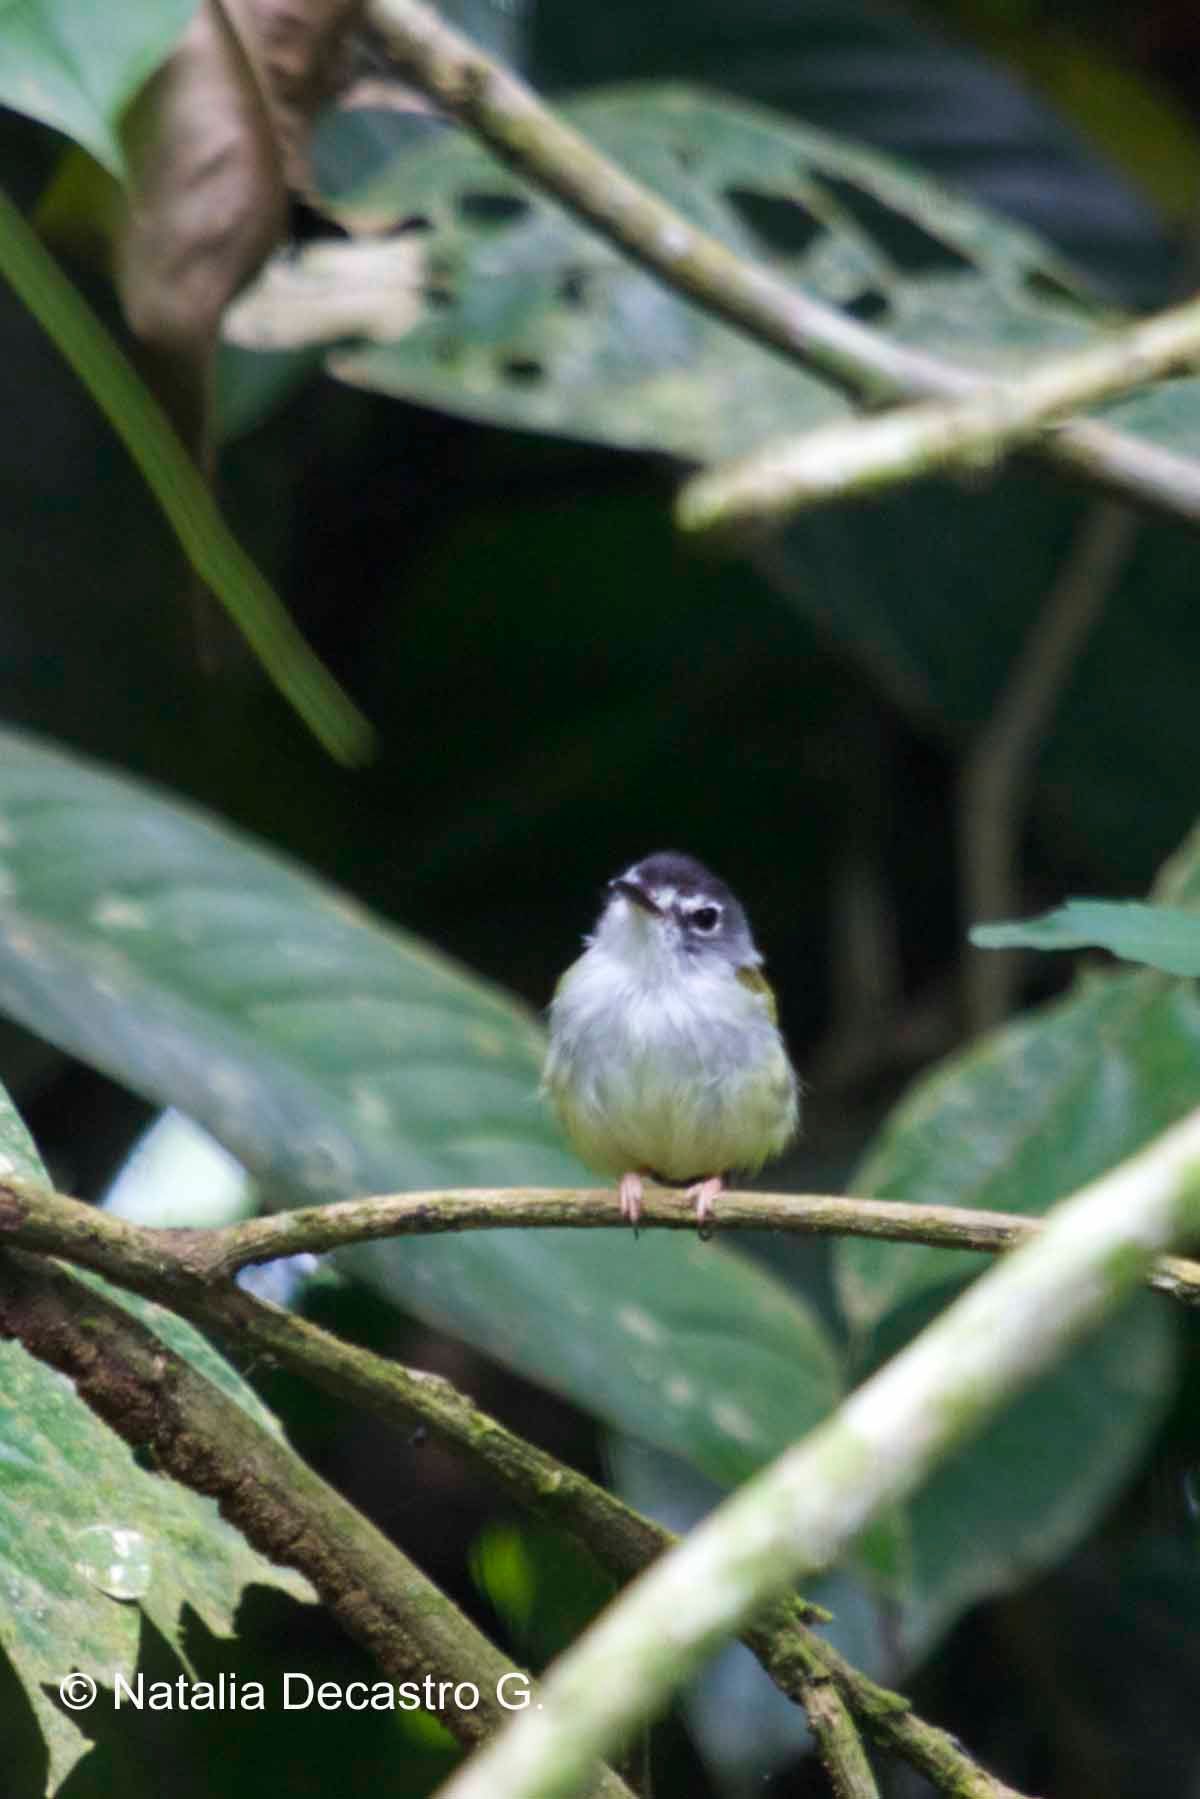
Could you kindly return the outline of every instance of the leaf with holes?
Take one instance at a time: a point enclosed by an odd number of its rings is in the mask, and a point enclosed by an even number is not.
[[[405,935],[377,926],[348,901],[212,821],[14,734],[0,734],[0,1006],[35,1030],[151,1097],[181,1107],[283,1196],[311,1201],[357,1193],[470,1185],[577,1184],[583,1172],[562,1146],[537,1093],[543,1039],[535,1021],[516,1003]],[[471,1232],[357,1247],[342,1258],[363,1280],[437,1327],[454,1332],[623,1427],[673,1450],[719,1479],[733,1480],[777,1451],[830,1408],[840,1383],[835,1356],[813,1315],[765,1273],[734,1254],[671,1233]]]
[[[731,455],[785,430],[798,431],[846,411],[840,393],[678,297],[456,133],[400,156],[359,193],[339,196],[334,211],[349,222],[420,230],[427,258],[429,315],[394,343],[339,350],[330,365],[345,380],[492,422],[707,459]],[[1075,344],[1087,333],[1087,313],[1065,267],[1030,235],[884,158],[768,113],[678,86],[609,90],[563,108],[571,123],[690,219],[747,257],[767,260],[811,293],[913,345],[929,345],[977,365],[1002,369],[1031,351]]]
[[[601,9],[548,0],[530,14],[531,72],[539,90],[558,95],[625,81],[679,81],[778,109],[813,126],[911,161],[995,211],[1020,219],[1131,304],[1163,304],[1173,282],[1171,238],[1145,197],[1157,190],[1146,161],[1173,186],[1181,209],[1195,186],[1195,144],[1180,144],[1182,120],[1146,114],[1152,86],[1130,66],[1118,100],[1097,39],[1047,31],[1047,8],[1004,6],[1004,51],[988,56],[991,27],[961,29],[962,8],[898,7],[890,0],[729,0],[611,0]],[[393,129],[375,112],[376,130]]]
[[[229,1635],[245,1588],[254,1583],[278,1586],[300,1598],[310,1595],[307,1582],[266,1562],[220,1517],[215,1502],[139,1467],[129,1447],[77,1398],[72,1382],[29,1355],[19,1342],[3,1342],[0,1353],[0,1638],[46,1738],[52,1791],[88,1746],[73,1721],[46,1696],[72,1668],[110,1685],[116,1670],[131,1678],[138,1659],[140,1610],[175,1647],[180,1647],[184,1607],[190,1607],[214,1633]],[[159,1307],[80,1275],[80,1306],[86,1305],[88,1284],[120,1303],[273,1432],[279,1427],[249,1388],[189,1324]],[[0,1087],[0,1171],[44,1183],[48,1178],[22,1122]]]

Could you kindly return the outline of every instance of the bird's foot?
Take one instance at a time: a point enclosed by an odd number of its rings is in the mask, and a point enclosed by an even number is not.
[[[693,1184],[686,1189],[686,1197],[695,1202],[698,1234],[701,1239],[707,1241],[711,1236],[714,1217],[714,1202],[723,1189],[723,1176],[716,1175]]]
[[[641,1216],[644,1187],[642,1173],[635,1171],[631,1171],[622,1175],[619,1184],[619,1199],[621,1218],[632,1226],[636,1237],[638,1224]]]

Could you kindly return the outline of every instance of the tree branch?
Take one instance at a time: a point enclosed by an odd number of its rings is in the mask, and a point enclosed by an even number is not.
[[[1024,372],[991,378],[963,398],[900,407],[879,418],[840,421],[767,446],[696,476],[683,487],[676,504],[676,520],[682,529],[697,533],[775,524],[802,509],[871,492],[955,466],[990,464],[1034,438],[1050,421],[1169,374],[1200,356],[1200,303],[1193,299],[1070,353],[1039,360]],[[1192,466],[1200,483],[1200,464]]]
[[[402,1432],[422,1427],[465,1456],[527,1511],[567,1533],[620,1583],[631,1579],[679,1539],[567,1466],[523,1440],[480,1409],[441,1376],[410,1370],[340,1339],[300,1316],[265,1303],[219,1276],[181,1275],[170,1251],[245,1230],[240,1224],[218,1232],[149,1231],[55,1194],[10,1181],[0,1184],[0,1230],[98,1269],[144,1296],[170,1305],[235,1353],[266,1355],[341,1401],[356,1404]],[[981,1769],[947,1733],[913,1715],[905,1698],[870,1681],[809,1627],[827,1616],[793,1595],[744,1633],[744,1640],[782,1691],[818,1713],[813,1730],[826,1736],[825,1751],[843,1756],[846,1723],[828,1692],[830,1685],[878,1747],[903,1758],[953,1799],[1021,1799],[1014,1791]],[[23,1223],[14,1217],[17,1206],[25,1208]],[[424,1206],[437,1196],[416,1196]],[[234,1254],[235,1267],[249,1258]],[[613,1202],[605,1195],[610,1222]]]
[[[265,1215],[211,1231],[142,1227],[26,1181],[0,1176],[0,1241],[57,1255],[174,1304],[192,1292],[217,1285],[243,1267],[298,1253],[322,1253],[365,1241],[466,1230],[524,1228],[622,1228],[615,1192],[602,1189],[470,1189],[420,1192],[348,1200]],[[723,1229],[784,1230],[803,1235],[852,1236],[995,1254],[1009,1251],[1044,1228],[1041,1218],[982,1210],[851,1197],[730,1191],[720,1197],[716,1224]],[[681,1192],[648,1186],[639,1228],[695,1230],[695,1209]],[[1146,1275],[1149,1286],[1187,1303],[1200,1303],[1200,1263],[1164,1256]]]
[[[368,0],[368,18],[409,80],[470,130],[520,175],[561,203],[668,285],[753,337],[873,406],[915,399],[954,399],[995,389],[992,378],[900,344],[805,294],[766,267],[737,255],[608,160],[542,103],[527,86],[417,0]],[[1174,516],[1200,521],[1200,464],[1091,420],[1070,422],[1037,445],[1038,454],[1088,481]]]
[[[810,1677],[805,1682],[803,1704],[823,1763],[830,1777],[830,1789],[834,1799],[879,1799],[878,1786],[854,1722],[835,1684],[830,1678]]]
[[[937,1464],[1129,1295],[1155,1252],[1200,1230],[1200,1111],[1155,1139],[1151,1146],[1055,1208],[1042,1235],[993,1268],[846,1401],[840,1410],[741,1489],[627,1590],[553,1667],[542,1689],[542,1709],[524,1714],[476,1755],[441,1789],[442,1799],[562,1799],[600,1755],[619,1745],[691,1675],[713,1649],[796,1579],[831,1564],[883,1508],[901,1502]]]
[[[495,1730],[506,1714],[496,1695],[498,1681],[514,1667],[382,1533],[275,1437],[120,1306],[51,1265],[15,1250],[0,1255],[0,1336],[20,1340],[30,1353],[73,1378],[80,1397],[127,1442],[152,1452],[156,1468],[198,1492],[216,1497],[222,1512],[263,1554],[304,1574],[348,1632],[368,1650],[384,1673],[398,1680],[446,1681],[452,1691],[466,1681],[478,1689],[478,1705],[463,1707],[452,1701],[438,1712],[449,1731],[468,1746]],[[605,1770],[595,1790],[611,1799],[631,1799],[625,1784]]]

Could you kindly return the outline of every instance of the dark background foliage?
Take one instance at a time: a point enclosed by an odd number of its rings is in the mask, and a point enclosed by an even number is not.
[[[964,932],[956,782],[1093,502],[1022,465],[818,516],[758,563],[700,556],[674,538],[667,509],[679,466],[667,458],[482,426],[313,376],[225,450],[220,489],[233,524],[383,736],[376,764],[353,774],[328,763],[233,641],[218,630],[214,670],[202,667],[173,544],[127,459],[34,322],[6,297],[0,316],[9,428],[0,440],[0,712],[17,723],[189,796],[268,839],[540,1008],[591,919],[604,877],[648,848],[682,846],[723,871],[745,899],[771,966],[796,1059],[810,1081],[806,1137],[779,1180],[821,1191],[843,1181],[909,1077],[960,1040]],[[906,158],[1042,234],[1103,294],[1133,306],[1163,303],[1185,288],[1194,260],[1196,26],[1186,6],[948,4],[913,14],[873,5],[746,0],[657,5],[546,0],[518,22],[485,16],[550,94],[633,78],[689,79]],[[886,1604],[869,1635],[876,1664],[1020,1786],[1066,1796],[1182,1791],[1196,1773],[1194,1541],[1182,1473],[1195,1453],[1195,1366],[1143,1466],[1084,1546],[1053,1573],[966,1614],[916,1670],[886,1656]],[[1019,869],[1025,910],[1079,889],[1141,894],[1195,816],[1195,544],[1181,528],[1142,524],[1042,739]],[[528,1532],[521,1553],[566,1600],[523,1641],[494,1568],[511,1519],[447,1455],[328,1409],[281,1376],[256,1371],[298,1444],[445,1585],[525,1654],[549,1649],[593,1598],[585,1570]],[[149,1113],[116,1085],[2,1023],[0,1069],[62,1187],[96,1195]],[[599,1475],[613,1453],[584,1414],[357,1291],[317,1292],[307,1303],[338,1328],[454,1378],[517,1428]],[[441,1752],[394,1745],[391,1722],[288,1738],[268,1719],[263,1749],[229,1766],[222,1791],[325,1789],[336,1767],[406,1793],[428,1790]],[[102,1744],[64,1791],[209,1790],[207,1725],[175,1722],[169,1741]],[[349,1676],[354,1653],[275,1598],[247,1622],[254,1651]],[[28,120],[1,120],[9,186],[32,205],[55,169],[61,143]],[[660,1794],[717,1791],[680,1719],[654,1733]],[[826,1256],[811,1247],[752,1245],[834,1317]],[[801,1760],[771,1777],[778,1794],[821,1792],[821,1775]],[[106,283],[78,268],[94,304],[114,316]],[[197,1641],[197,1661],[230,1668],[229,1652]],[[710,1693],[710,1715],[755,1703]]]

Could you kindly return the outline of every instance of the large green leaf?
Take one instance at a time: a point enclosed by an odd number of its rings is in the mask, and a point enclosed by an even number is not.
[[[47,1178],[41,1159],[25,1125],[4,1088],[0,1085],[0,1175],[43,1181]]]
[[[1083,1538],[1142,1459],[1159,1426],[1172,1393],[1177,1348],[1176,1321],[1156,1297],[1144,1295],[1080,1347],[988,1427],[968,1448],[937,1469],[905,1509],[909,1550],[890,1593],[897,1606],[897,1631],[907,1663],[920,1660],[970,1604],[1018,1585],[1057,1562]]]
[[[120,115],[139,87],[168,54],[196,8],[198,0],[122,0],[119,6],[97,6],[93,0],[4,0],[0,7],[0,101],[59,130],[88,150],[116,176],[124,174],[124,161],[117,130]]]
[[[452,137],[397,157],[390,177],[376,186],[377,224],[406,220],[428,257],[431,312],[413,334],[338,352],[336,367],[367,385],[485,419],[708,459],[820,421],[843,408],[842,396],[672,297],[469,145]],[[765,259],[811,291],[933,351],[1000,367],[1109,322],[1098,307],[1064,307],[1065,277],[1052,252],[995,216],[867,152],[770,115],[677,87],[596,93],[568,110],[588,135],[735,247]],[[940,482],[801,520],[762,559],[791,602],[885,683],[899,704],[959,743],[989,718],[1017,654],[1074,548],[1082,514],[1077,494],[1014,469],[982,489]],[[707,7],[708,27],[686,46],[687,69],[764,95],[866,138],[890,113],[889,135],[957,185],[977,181],[996,205],[1025,203],[1083,248],[1094,231],[1107,240],[1107,263],[1156,235],[1131,200],[1043,114],[1024,111],[994,74],[908,37],[909,22],[816,3],[781,19],[769,5],[735,21]],[[1186,547],[1169,532],[1131,528],[1128,550],[1113,550],[1104,579],[1113,590],[1049,723],[1039,771],[1038,822],[1057,799],[1054,821],[1104,880],[1140,880],[1185,826],[1195,807],[1187,776],[1197,749],[1187,650],[1192,612]],[[1152,407],[1139,396],[1114,417],[1126,430],[1182,450],[1196,441],[1200,382],[1180,381]],[[621,14],[636,47],[609,26],[579,27],[601,72],[668,59],[663,19],[626,7]],[[572,32],[559,20],[555,53],[560,59]],[[821,78],[833,57],[839,78],[827,94]],[[944,106],[917,106],[928,82]],[[815,186],[831,204],[817,216],[810,199]],[[680,135],[688,118],[704,122],[694,139]],[[983,115],[993,124],[982,146],[974,133]],[[1038,213],[1036,195],[1051,192],[1056,204]],[[571,61],[571,79],[595,78]],[[1116,682],[1127,703],[1110,704]]]
[[[337,197],[338,212],[373,224],[420,218],[434,310],[397,340],[338,352],[333,371],[366,386],[495,422],[706,459],[738,453],[783,430],[800,430],[846,411],[842,394],[671,293],[459,135],[405,153],[360,192]],[[862,312],[890,336],[1000,369],[1032,350],[1078,343],[1087,330],[1066,269],[1028,234],[878,155],[768,113],[676,85],[598,92],[563,109],[585,135],[699,225],[751,259],[766,259],[828,303]]]
[[[18,1342],[0,1343],[0,1645],[12,1661],[47,1740],[51,1785],[55,1787],[86,1748],[86,1739],[47,1695],[74,1668],[111,1685],[115,1669],[131,1678],[139,1653],[140,1608],[169,1642],[180,1648],[185,1605],[214,1632],[229,1635],[245,1588],[252,1583],[273,1584],[303,1598],[308,1584],[262,1559],[220,1516],[215,1502],[139,1467],[130,1448],[75,1396],[72,1382],[29,1355]],[[278,1428],[270,1414],[210,1345],[182,1319],[94,1279],[89,1283],[117,1299],[270,1430]],[[0,1165],[5,1172],[43,1181],[48,1177],[18,1115],[0,1088]]]
[[[1200,1002],[1193,987],[1147,972],[1089,977],[1068,999],[1023,1017],[921,1079],[893,1113],[853,1184],[860,1193],[928,1203],[971,1206],[1037,1215],[1135,1150],[1200,1102]],[[846,1308],[860,1331],[872,1331],[894,1310],[933,1288],[956,1283],[977,1270],[983,1257],[955,1256],[921,1246],[851,1241],[838,1247],[839,1288]],[[1196,838],[1178,872],[1177,897],[1200,898]]]
[[[13,734],[0,736],[0,1005],[34,1029],[156,1099],[179,1105],[284,1196],[310,1200],[398,1188],[579,1182],[582,1171],[562,1146],[537,1093],[542,1035],[525,1010],[408,936],[376,926],[345,899],[208,820]],[[722,1479],[735,1479],[813,1423],[831,1405],[838,1383],[834,1357],[813,1316],[760,1269],[732,1253],[681,1236],[611,1232],[492,1232],[360,1247],[344,1258],[360,1277],[408,1308]]]
[[[891,1117],[854,1183],[854,1191],[902,1199],[1036,1214],[1131,1153],[1200,1101],[1200,1007],[1193,989],[1152,972],[1091,978],[1065,1001],[1019,1020],[922,1079]],[[967,1603],[1060,1556],[1090,1525],[1144,1450],[1170,1394],[1175,1322],[1163,1305],[1147,1297],[1082,1348],[928,1483],[909,1508],[910,1558],[899,1584],[906,1636],[913,1651],[927,1645]],[[836,1251],[842,1302],[874,1356],[884,1354],[985,1260],[922,1247],[845,1242]],[[1162,896],[1183,909],[1200,901],[1200,836],[1194,836],[1163,875]]]
[[[1123,902],[1076,900],[1033,920],[975,926],[970,939],[979,947],[995,949],[1030,947],[1043,950],[1060,950],[1084,947],[1100,947],[1125,960],[1144,964],[1169,974],[1194,977],[1200,973],[1200,915],[1178,908]]]
[[[1178,135],[1128,119],[1128,93],[1116,101],[1094,59],[1097,45],[1047,43],[1045,11],[1013,7],[901,8],[885,0],[778,0],[695,0],[611,0],[603,8],[579,6],[578,0],[539,0],[531,21],[532,73],[536,86],[553,94],[632,80],[679,80],[781,110],[812,125],[910,160],[993,210],[1023,221],[1113,291],[1147,306],[1163,303],[1172,284],[1172,244],[1146,195],[1123,177],[1132,160],[1105,160],[1105,139],[1089,128],[1100,112],[1111,134],[1118,121],[1123,151],[1166,158],[1177,148]],[[1074,132],[1055,108],[1055,98],[1087,117],[1083,136]],[[1045,51],[1033,82],[1021,74],[1021,50]],[[1003,53],[990,57],[982,46],[1003,37]],[[1182,185],[1191,174],[1191,159],[1176,172]]]

